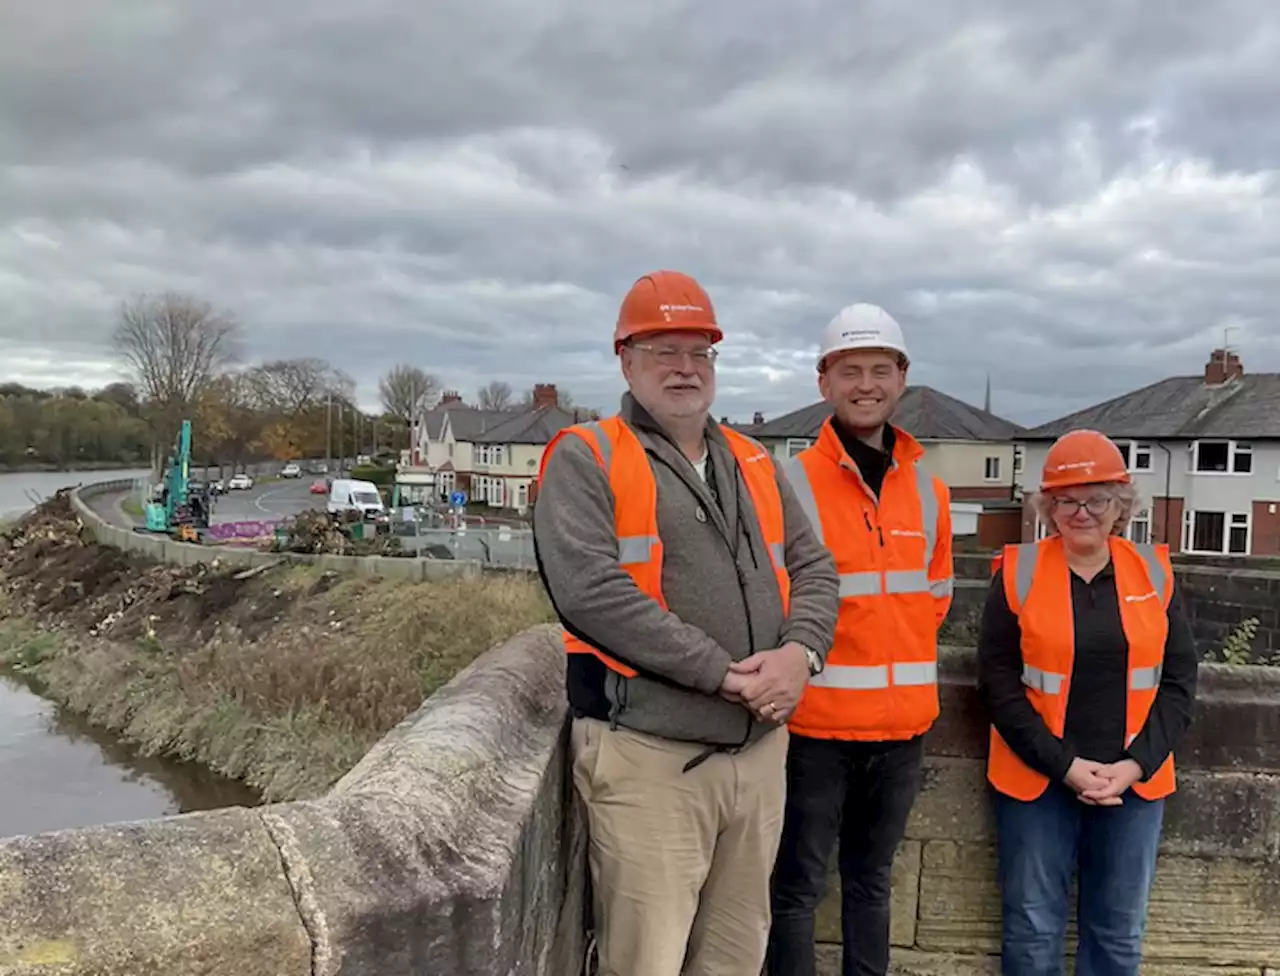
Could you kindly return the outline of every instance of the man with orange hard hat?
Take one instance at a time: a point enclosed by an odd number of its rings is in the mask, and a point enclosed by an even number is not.
[[[601,976],[758,976],[764,959],[770,911],[769,881],[782,826],[789,717],[811,675],[820,670],[834,633],[839,590],[834,566],[785,478],[760,444],[708,417],[716,389],[715,359],[722,333],[706,291],[688,275],[663,270],[638,279],[621,305],[613,342],[628,388],[617,416],[564,429],[543,453],[533,530],[540,573],[564,629],[574,784],[588,812],[594,920]]]
[[[785,827],[775,873],[768,969],[770,976],[812,976],[815,968],[814,913],[824,895],[830,854],[839,845],[844,976],[884,976],[889,962],[891,870],[921,780],[922,737],[938,717],[937,633],[950,607],[953,584],[950,496],[945,484],[922,468],[923,446],[889,421],[905,389],[909,358],[901,327],[884,309],[858,303],[842,310],[826,328],[817,360],[818,386],[834,414],[824,424],[815,444],[787,463],[787,475],[817,532],[834,557],[840,581],[840,606],[835,638],[823,671],[814,676],[790,721],[791,735]]]

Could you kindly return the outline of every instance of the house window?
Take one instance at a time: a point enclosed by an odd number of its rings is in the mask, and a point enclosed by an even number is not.
[[[1183,550],[1193,553],[1229,555],[1248,555],[1250,549],[1251,517],[1250,513],[1231,513],[1203,511],[1191,511],[1184,516]]]
[[[1193,462],[1193,470],[1198,473],[1220,473],[1247,474],[1252,472],[1252,447],[1250,443],[1233,441],[1198,441],[1194,443]]]
[[[1137,544],[1147,544],[1151,542],[1151,516],[1150,509],[1145,509],[1134,512],[1126,529],[1126,537],[1131,541]]]
[[[521,509],[528,507],[528,485],[524,483],[518,485],[516,506]]]
[[[984,477],[986,481],[1000,481],[1000,456],[989,456],[985,458],[984,469]]]
[[[1015,477],[1022,475],[1024,470],[1025,456],[1024,448],[1020,445],[1015,445],[1014,449],[1013,464],[1013,473]]]
[[[785,458],[793,458],[801,452],[811,446],[812,441],[808,439],[798,438],[788,438],[785,447]]]
[[[1125,460],[1126,468],[1132,472],[1151,471],[1153,450],[1150,442],[1123,441],[1115,441],[1116,444]]]

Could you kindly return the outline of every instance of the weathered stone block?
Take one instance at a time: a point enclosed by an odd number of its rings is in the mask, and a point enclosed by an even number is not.
[[[921,860],[921,846],[918,842],[907,840],[900,845],[894,862],[891,931],[892,944],[900,946],[914,945]],[[834,862],[828,877],[827,894],[817,912],[815,922],[817,941],[821,943],[840,943],[842,938],[840,884],[838,868]]]
[[[309,930],[316,935],[315,976],[406,976],[411,973],[520,972],[536,976],[575,972],[581,961],[583,842],[573,820],[566,818],[570,788],[565,761],[561,651],[553,628],[536,628],[480,658],[374,748],[322,801],[288,805],[265,812]]]
[[[1211,859],[1162,854],[1153,887],[1145,954],[1153,962],[1218,965],[1259,966],[1280,960],[1280,870],[1274,861],[1221,857]],[[999,952],[1000,908],[993,847],[940,841],[926,843],[923,851],[916,946],[928,952]],[[1074,911],[1068,934],[1068,946],[1075,939]]]
[[[97,976],[128,973],[132,976],[304,976],[311,973],[311,945],[282,870],[280,854],[257,812],[237,808],[170,819],[18,837],[0,844],[0,976]]]
[[[923,766],[921,789],[907,826],[907,837],[920,841],[949,840],[960,842],[988,842],[994,833],[993,807],[986,779],[985,761],[927,755]]]

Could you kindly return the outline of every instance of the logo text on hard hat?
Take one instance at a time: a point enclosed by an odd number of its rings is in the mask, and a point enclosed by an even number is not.
[[[878,338],[881,334],[879,329],[863,329],[859,330],[846,330],[841,332],[841,338],[845,340],[851,340],[865,338]]]

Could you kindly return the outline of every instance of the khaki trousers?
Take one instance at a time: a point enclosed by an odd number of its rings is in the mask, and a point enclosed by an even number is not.
[[[589,860],[594,892],[594,917],[601,976],[759,976],[764,960],[770,923],[770,879],[780,839],[785,801],[788,732],[781,727],[738,754],[716,753],[687,773],[682,767],[704,749],[700,745],[676,742],[583,718],[573,720],[572,755],[574,785],[586,803],[590,835]]]

